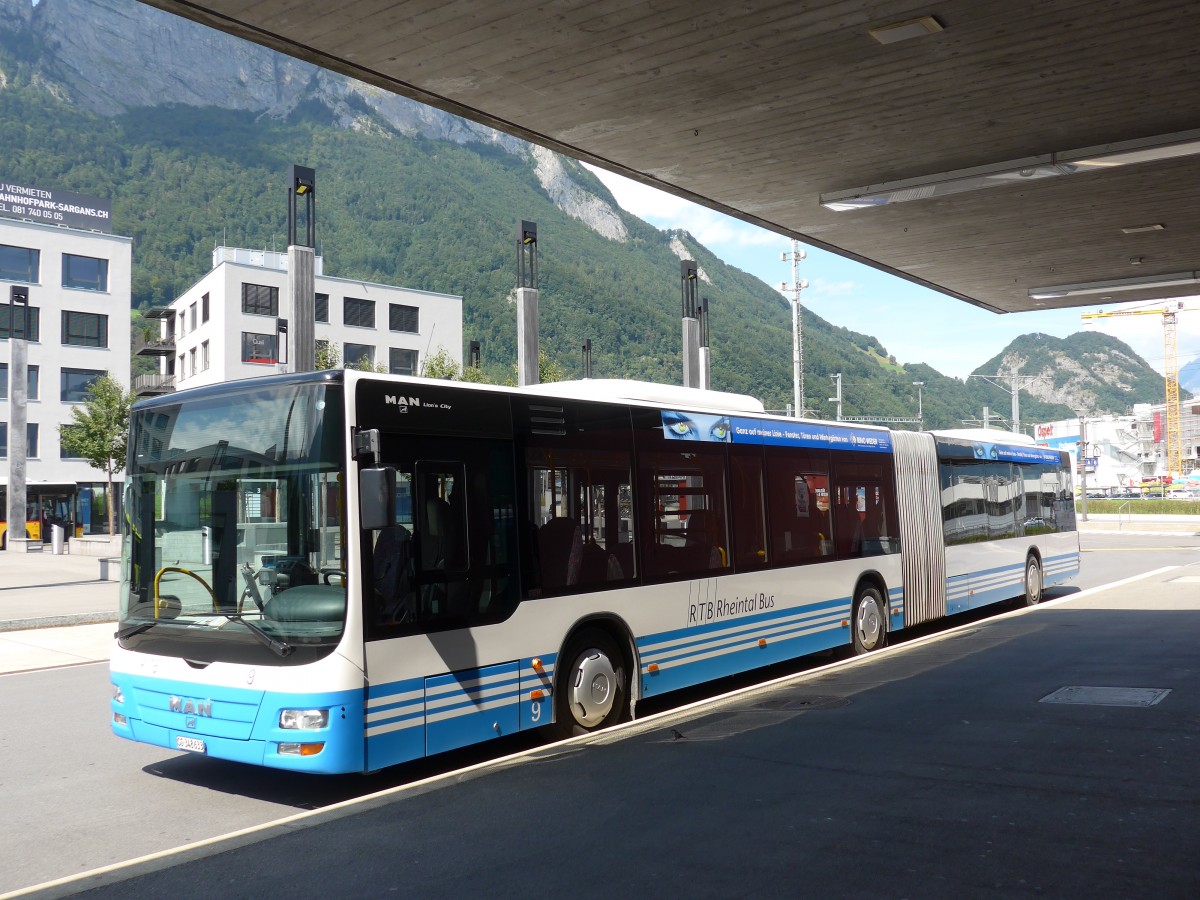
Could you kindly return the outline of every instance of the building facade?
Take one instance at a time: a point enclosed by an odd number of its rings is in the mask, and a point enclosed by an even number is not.
[[[8,429],[11,416],[9,378],[14,319],[10,299],[12,285],[28,287],[31,329],[27,340],[28,379],[26,488],[28,536],[46,538],[48,521],[69,522],[75,535],[107,532],[106,475],[63,448],[59,430],[72,421],[72,409],[87,399],[87,387],[107,373],[128,389],[130,382],[131,238],[100,231],[4,217],[12,212],[11,194],[0,193],[0,364],[0,495],[0,516],[7,517]],[[16,317],[16,335],[19,340],[22,325],[19,313]],[[51,195],[46,190],[29,196]],[[0,191],[12,188],[0,183]]]
[[[288,371],[291,354],[287,323],[296,319],[290,305],[286,253],[218,247],[213,252],[213,269],[165,309],[153,310],[146,316],[159,319],[159,333],[142,340],[137,353],[160,357],[159,375],[136,378],[134,390],[148,394]],[[315,336],[318,347],[333,348],[344,364],[365,363],[395,374],[418,375],[426,356],[444,349],[457,364],[462,363],[462,297],[323,275],[322,258],[316,258]]]
[[[1076,475],[1086,474],[1089,491],[1115,492],[1134,491],[1163,482],[1168,473],[1166,469],[1165,405],[1137,404],[1129,416],[1099,416],[1086,418],[1086,446],[1081,446],[1081,423],[1079,418],[1035,425],[1034,435],[1039,444],[1067,451],[1075,457]],[[1181,404],[1181,461],[1182,467],[1173,486],[1200,489],[1200,401],[1184,400]]]

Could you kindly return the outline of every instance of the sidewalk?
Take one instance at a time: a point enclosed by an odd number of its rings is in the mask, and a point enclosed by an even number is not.
[[[5,551],[0,554],[0,632],[40,627],[83,624],[116,620],[118,582],[99,580],[101,561],[95,557],[66,555],[56,556],[48,552],[25,554]]]
[[[1083,521],[1082,516],[1077,514],[1078,529],[1082,532],[1117,532],[1147,534],[1200,534],[1200,515],[1165,515],[1102,514],[1089,513],[1087,521]]]

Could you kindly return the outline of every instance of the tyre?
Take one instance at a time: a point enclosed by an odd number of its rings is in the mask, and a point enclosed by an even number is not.
[[[598,629],[588,629],[573,637],[561,658],[563,664],[557,668],[554,731],[560,738],[590,733],[615,724],[625,718],[628,708],[628,675],[624,658],[615,641],[605,632]]]
[[[859,589],[854,601],[852,620],[852,647],[855,655],[861,655],[881,648],[886,645],[887,632],[886,605],[880,590],[873,585],[865,585]]]
[[[1035,606],[1041,601],[1043,586],[1043,576],[1040,562],[1036,557],[1031,555],[1026,562],[1024,579],[1025,591],[1023,599],[1023,606]]]

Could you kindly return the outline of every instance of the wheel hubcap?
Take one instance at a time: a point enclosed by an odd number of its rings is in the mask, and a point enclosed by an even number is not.
[[[860,603],[856,623],[857,632],[860,645],[865,649],[872,649],[877,646],[881,638],[883,625],[881,612],[875,597],[865,597]]]
[[[593,727],[599,724],[611,711],[615,700],[617,681],[616,671],[610,659],[598,649],[592,648],[581,654],[576,664],[570,699],[572,712],[576,720],[582,725]]]

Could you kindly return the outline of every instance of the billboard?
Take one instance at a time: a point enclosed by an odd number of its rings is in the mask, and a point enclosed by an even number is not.
[[[93,230],[111,233],[111,210],[109,201],[61,190],[26,185],[0,179],[0,216],[88,230]]]

